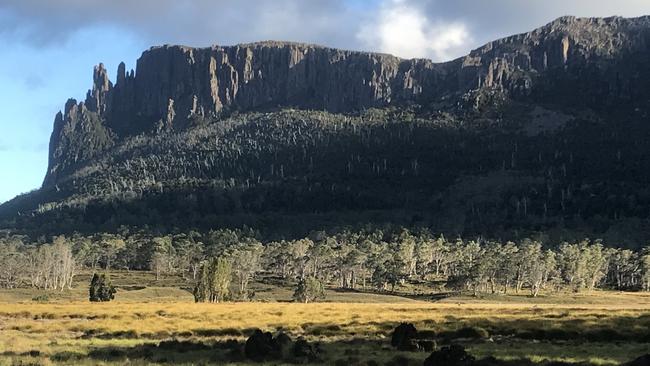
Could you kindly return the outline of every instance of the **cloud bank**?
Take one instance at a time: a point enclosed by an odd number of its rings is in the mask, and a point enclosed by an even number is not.
[[[460,0],[251,0],[240,1],[220,0],[114,0],[110,2],[98,0],[8,0],[0,3],[0,35],[23,39],[37,47],[54,46],[66,42],[74,32],[94,27],[112,27],[130,32],[148,44],[178,43],[196,46],[205,46],[213,44],[230,44],[270,39],[308,42],[343,48],[385,52],[404,57],[427,57],[440,61],[458,56],[492,39],[529,30],[564,15],[589,16],[637,16],[650,13],[650,1],[646,0],[543,0],[494,0],[490,1]]]
[[[61,0],[53,1],[31,0],[10,0],[0,3],[0,34],[9,34],[40,46],[65,42],[71,34],[85,28],[96,26],[124,28],[153,43],[177,43],[204,46],[219,43],[226,44],[276,38],[301,38],[324,43],[331,42],[345,44],[354,22],[343,0],[251,0],[241,1],[219,0],[113,0],[109,2],[98,0]]]
[[[459,22],[450,22],[442,20],[434,21],[428,18],[426,13],[404,0],[389,0],[381,6],[375,21],[362,25],[357,37],[365,48],[409,58],[423,58],[428,57],[438,61],[443,61],[459,55],[464,51],[471,38],[465,25]]]

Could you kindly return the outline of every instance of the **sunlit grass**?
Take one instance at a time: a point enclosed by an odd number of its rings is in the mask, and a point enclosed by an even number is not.
[[[385,341],[394,326],[403,321],[413,322],[417,328],[442,334],[465,327],[479,327],[488,331],[492,339],[468,343],[470,351],[479,357],[492,356],[503,359],[527,358],[537,362],[545,360],[587,362],[598,365],[616,364],[649,351],[650,314],[644,302],[569,305],[563,304],[492,303],[478,301],[462,303],[428,303],[422,302],[385,304],[329,303],[304,304],[288,303],[246,303],[196,304],[191,302],[147,303],[123,302],[93,304],[84,302],[46,304],[29,302],[15,303],[0,303],[0,354],[23,355],[38,350],[40,359],[67,352],[86,354],[92,349],[106,347],[127,348],[171,338],[184,338],[210,341],[231,338],[243,340],[253,327],[274,331],[281,329],[294,336],[327,343],[347,341],[356,338]],[[598,338],[603,331],[603,337],[615,336],[622,339],[573,340],[572,334],[591,335]],[[532,340],[540,335],[557,339]],[[631,342],[636,336],[646,338]],[[412,357],[423,358],[422,353]]]
[[[458,296],[433,302],[418,301],[398,296],[328,291],[327,303],[305,304],[289,303],[291,289],[255,283],[256,303],[195,304],[188,290],[188,281],[170,277],[157,282],[151,274],[116,273],[112,279],[120,287],[115,301],[110,303],[91,303],[87,302],[87,278],[81,278],[74,289],[61,292],[48,292],[48,302],[33,301],[42,291],[26,289],[0,291],[0,366],[17,364],[52,365],[152,365],[166,360],[175,364],[227,364],[219,354],[204,351],[187,354],[161,349],[150,357],[110,360],[88,356],[95,350],[134,350],[166,340],[177,339],[208,344],[233,338],[243,342],[255,327],[274,332],[282,329],[294,338],[303,337],[312,342],[321,342],[326,352],[326,361],[331,364],[347,352],[358,355],[364,360],[374,360],[382,364],[399,354],[421,363],[427,353],[397,353],[387,345],[391,330],[401,322],[413,322],[417,328],[437,335],[440,344],[449,341],[462,344],[477,357],[493,356],[505,360],[529,359],[535,362],[552,361],[584,362],[594,365],[614,365],[650,352],[650,294],[607,292],[545,294],[535,299],[524,294],[468,296]],[[457,339],[465,328],[488,336],[472,339]]]

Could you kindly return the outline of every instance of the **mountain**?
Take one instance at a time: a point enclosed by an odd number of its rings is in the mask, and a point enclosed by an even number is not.
[[[650,161],[648,114],[650,101],[650,18],[586,18],[564,17],[535,30],[488,43],[460,58],[444,63],[286,42],[264,42],[224,47],[196,48],[181,46],[154,47],[143,53],[134,72],[119,65],[114,85],[102,63],[94,69],[93,86],[82,103],[71,99],[55,119],[50,145],[49,165],[42,188],[0,206],[1,227],[17,231],[48,234],[74,231],[117,230],[121,227],[155,227],[164,230],[246,225],[281,235],[292,235],[327,226],[389,223],[427,226],[442,232],[510,237],[534,233],[561,238],[590,234],[636,246],[648,237]]]

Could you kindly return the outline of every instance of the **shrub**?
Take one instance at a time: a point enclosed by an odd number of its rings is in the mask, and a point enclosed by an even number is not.
[[[86,355],[76,352],[68,351],[64,351],[55,354],[50,357],[53,361],[58,362],[71,363],[75,363],[72,361],[78,361],[83,359],[87,356]]]
[[[249,359],[258,362],[276,358],[278,353],[276,347],[272,334],[269,332],[262,332],[261,330],[257,329],[248,339],[245,344],[244,351],[245,356]]]
[[[419,349],[426,352],[432,352],[436,347],[436,342],[432,340],[419,340],[417,343]]]
[[[443,365],[448,366],[468,366],[474,364],[474,358],[466,352],[462,346],[452,345],[453,346],[444,347],[440,350],[432,353],[424,362],[423,366],[439,366]]]
[[[105,274],[98,275],[99,274],[95,273],[92,278],[90,285],[89,292],[89,300],[92,302],[107,302],[113,300],[116,292],[115,288],[112,285],[109,278],[107,278]]]
[[[306,303],[313,301],[317,299],[325,297],[325,292],[323,283],[317,279],[313,277],[307,277],[307,278],[300,280],[296,289],[293,295],[293,299],[297,302],[301,302]]]
[[[48,302],[50,299],[48,294],[43,294],[35,296],[32,299],[32,301],[39,302]]]
[[[320,361],[319,356],[319,350],[317,345],[313,345],[308,343],[304,338],[300,338],[293,344],[292,351],[292,361],[295,363],[315,363]]]
[[[402,323],[394,329],[391,338],[391,345],[401,351],[412,351],[417,350],[417,346],[414,340],[417,336],[417,330],[413,324],[409,323]]]

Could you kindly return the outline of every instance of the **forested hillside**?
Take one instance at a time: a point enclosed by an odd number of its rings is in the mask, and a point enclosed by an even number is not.
[[[220,228],[253,228],[268,240],[305,237],[314,231],[394,225],[415,229],[424,228],[453,237],[459,235],[518,240],[535,235],[549,245],[587,237],[603,239],[608,245],[639,248],[648,242],[650,158],[648,116],[649,99],[650,21],[646,18],[575,19],[567,16],[534,31],[492,42],[462,58],[443,64],[298,44],[272,42],[201,49],[177,46],[156,47],[144,53],[136,71],[127,72],[121,64],[114,86],[102,65],[95,68],[94,83],[84,102],[69,101],[56,119],[50,147],[50,165],[42,189],[16,198],[0,207],[3,229],[30,236],[144,230],[169,233]]]

